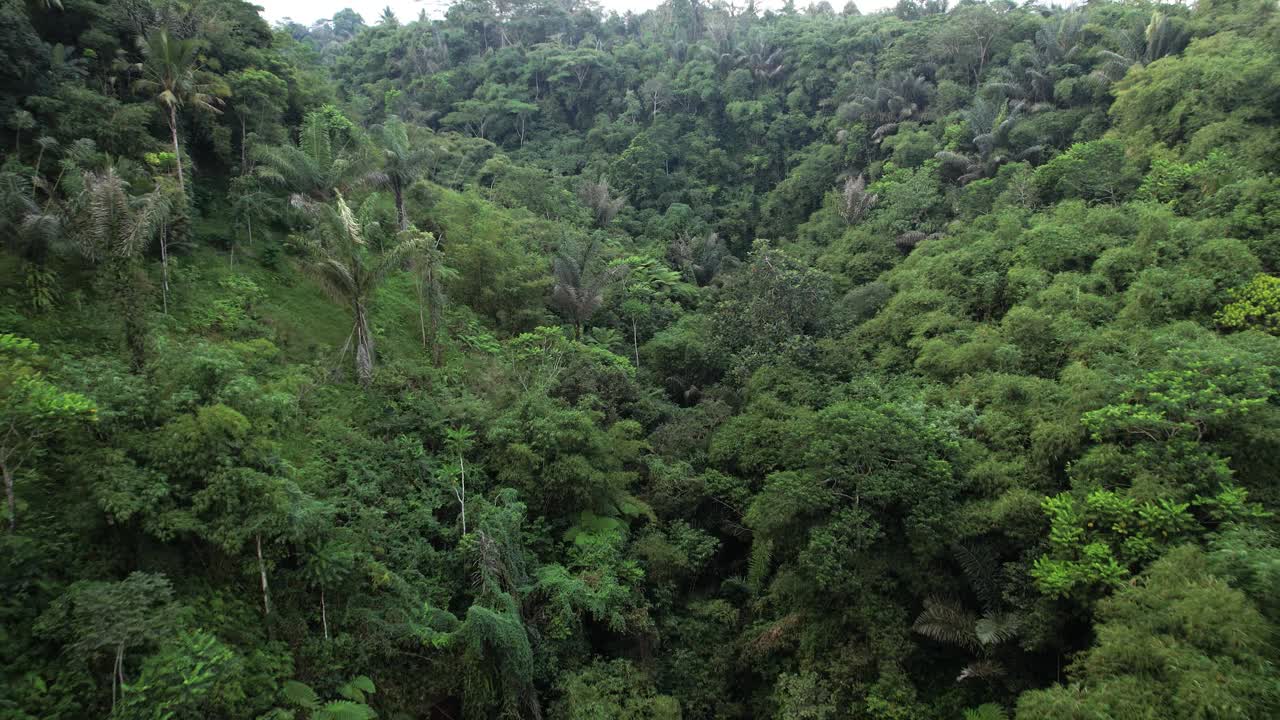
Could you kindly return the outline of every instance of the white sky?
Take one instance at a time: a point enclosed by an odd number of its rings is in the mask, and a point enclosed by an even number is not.
[[[449,0],[251,0],[264,8],[262,15],[270,22],[274,23],[287,17],[306,25],[323,18],[328,18],[341,9],[349,7],[359,13],[368,24],[375,24],[384,7],[390,6],[402,23],[416,19],[421,9],[425,8],[430,16],[439,17],[450,4]],[[604,8],[622,13],[627,11],[640,12],[656,7],[663,0],[599,0]],[[854,0],[858,7],[865,13],[893,6],[897,0]],[[784,0],[765,0],[757,3],[758,8],[781,7]],[[837,11],[843,7],[845,0],[828,0]],[[796,6],[803,9],[811,0],[796,0]]]

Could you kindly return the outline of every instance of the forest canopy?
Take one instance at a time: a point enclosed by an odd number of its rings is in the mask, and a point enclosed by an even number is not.
[[[390,719],[915,720],[1256,719],[1280,714],[1280,39],[1276,0],[1101,0],[1080,4],[902,0],[890,10],[676,0],[623,16],[577,0],[459,0],[435,17],[341,12],[313,24],[268,24],[246,0],[0,0],[0,520],[0,719]]]

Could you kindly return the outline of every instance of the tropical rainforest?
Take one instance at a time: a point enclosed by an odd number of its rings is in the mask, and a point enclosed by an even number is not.
[[[1037,3],[907,0],[874,15],[821,3],[777,10],[684,0],[625,17],[579,0],[460,0],[436,18],[342,13],[314,24],[269,23],[245,0],[0,0],[0,471],[0,719],[319,719],[1240,720],[1280,717],[1280,19],[1275,0],[1097,0],[1069,8]]]

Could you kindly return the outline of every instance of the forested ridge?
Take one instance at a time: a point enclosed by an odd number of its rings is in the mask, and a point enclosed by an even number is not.
[[[684,0],[623,17],[578,0],[462,0],[438,19],[340,14],[312,25],[270,25],[244,0],[0,0],[0,464],[6,489],[0,543],[0,718],[522,719],[1216,720],[1280,718],[1280,175],[1280,18],[1275,0],[1200,0],[1192,5],[1100,0],[1076,6],[906,0],[876,15],[822,3],[776,11]]]

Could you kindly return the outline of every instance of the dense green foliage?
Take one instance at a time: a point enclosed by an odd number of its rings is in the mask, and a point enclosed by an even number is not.
[[[642,15],[605,15],[588,3],[461,1],[439,19],[363,18],[348,10],[313,26],[268,26],[245,0],[0,0],[0,231],[0,463],[6,490],[0,558],[0,718],[769,718],[814,720],[1260,718],[1280,717],[1280,485],[1280,15],[1274,0],[1202,0],[1193,6],[1100,0],[1079,8],[906,0],[874,16],[821,4],[769,13],[677,0]]]

